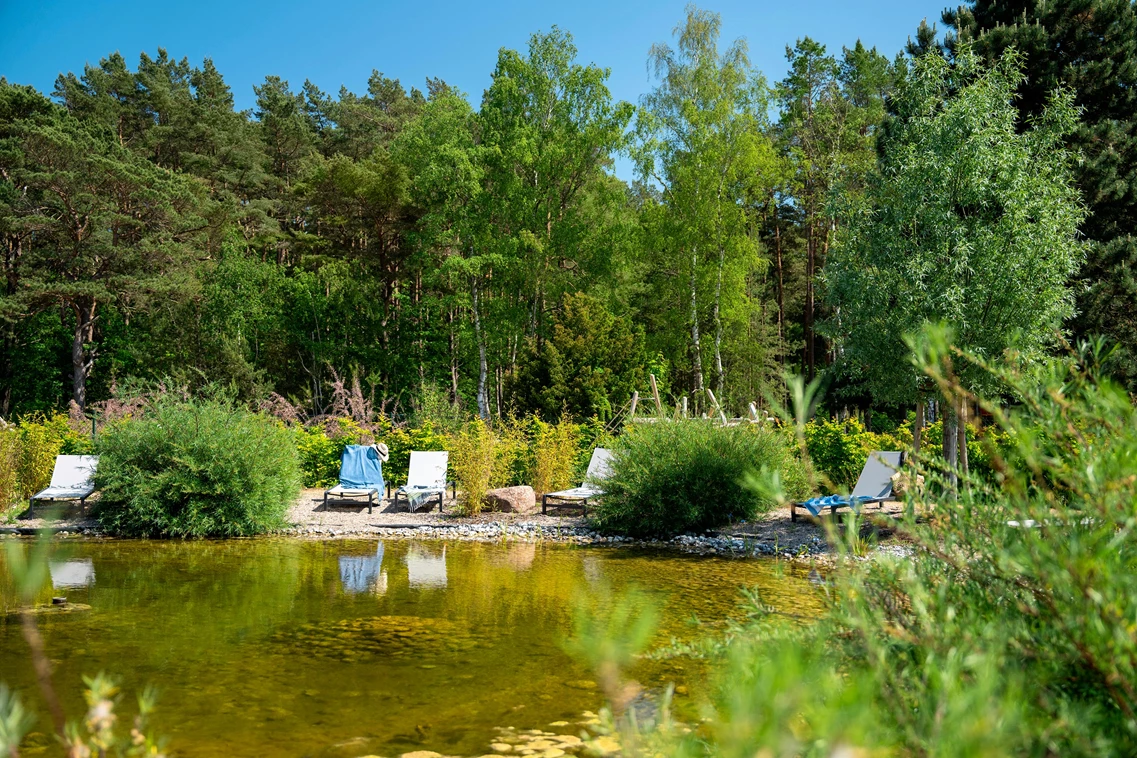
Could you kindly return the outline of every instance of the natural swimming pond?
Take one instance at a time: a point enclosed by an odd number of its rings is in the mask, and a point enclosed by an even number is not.
[[[618,589],[634,583],[656,597],[662,610],[658,644],[704,635],[739,614],[740,588],[756,587],[767,605],[805,617],[820,612],[821,598],[801,570],[767,561],[701,557],[614,547],[577,547],[554,544],[261,539],[212,542],[65,541],[57,545],[50,562],[52,593],[92,607],[88,611],[38,617],[70,719],[83,714],[81,676],[106,671],[122,680],[124,715],[133,714],[133,696],[150,683],[160,692],[154,732],[167,736],[177,756],[355,756],[425,750],[462,755],[487,754],[496,727],[543,728],[603,705],[590,672],[563,652],[559,643],[570,631],[574,596],[605,585]],[[6,615],[0,623],[0,676],[43,712],[18,621]],[[700,665],[687,659],[643,660],[630,673],[650,691],[699,680]],[[16,607],[11,582],[0,551],[0,602],[6,612]]]

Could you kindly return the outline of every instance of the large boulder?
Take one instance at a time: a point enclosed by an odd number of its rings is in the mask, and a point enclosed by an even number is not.
[[[534,489],[529,486],[514,486],[491,490],[486,493],[485,500],[486,507],[490,510],[523,514],[531,514],[537,512],[537,504]]]

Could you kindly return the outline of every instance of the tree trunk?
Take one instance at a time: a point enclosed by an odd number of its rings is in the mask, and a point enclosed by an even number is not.
[[[812,381],[815,375],[814,316],[814,277],[816,248],[815,233],[813,215],[810,210],[807,220],[807,261],[805,279],[805,312],[804,317],[805,359],[807,380]]]
[[[954,402],[949,400],[943,410],[942,416],[943,422],[943,454],[948,470],[948,480],[952,494],[956,492],[958,481],[957,473],[958,457],[958,418]]]
[[[913,454],[918,455],[920,451],[922,434],[925,422],[925,406],[926,402],[922,392],[918,392],[915,413],[915,419],[913,429]]]
[[[698,319],[697,294],[697,247],[692,250],[692,266],[690,280],[690,303],[692,361],[694,373],[694,394],[697,412],[698,405],[704,392],[704,386],[700,338]]]
[[[967,449],[967,437],[966,424],[968,416],[968,410],[966,401],[961,397],[958,407],[958,432],[957,449],[958,453],[959,470],[964,477],[968,476],[969,471]]]
[[[458,381],[459,377],[457,347],[457,339],[455,327],[455,315],[453,309],[449,309],[447,314],[449,327],[448,336],[450,360],[451,388],[451,404],[457,404],[459,400],[459,385]]]
[[[487,422],[490,418],[490,409],[487,391],[487,377],[488,371],[486,343],[480,317],[480,309],[479,290],[477,278],[475,276],[472,281],[472,297],[474,326],[479,358],[479,369],[477,387],[477,403],[479,416]]]
[[[713,312],[713,319],[715,327],[714,344],[714,351],[716,378],[716,385],[715,389],[717,397],[721,400],[724,395],[725,378],[722,359],[721,347],[723,336],[723,327],[721,315],[721,295],[725,261],[725,252],[720,243],[719,250],[719,255]]]
[[[92,369],[95,358],[95,349],[93,345],[97,304],[96,300],[84,298],[70,304],[76,319],[72,348],[73,400],[81,410],[86,410],[87,396],[86,384]]]
[[[777,213],[777,206],[775,201],[774,211],[775,259],[777,282],[776,297],[778,313],[778,337],[780,345],[784,343],[784,321],[785,317],[784,296],[784,276],[783,255]]]

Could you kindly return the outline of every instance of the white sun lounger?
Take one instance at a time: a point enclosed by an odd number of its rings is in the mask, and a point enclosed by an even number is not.
[[[586,514],[588,501],[603,495],[603,490],[595,485],[594,481],[606,479],[609,474],[612,454],[608,449],[596,448],[593,452],[587,472],[585,481],[581,487],[550,493],[544,494],[542,498],[542,514],[546,513],[549,505],[554,505],[572,503],[580,503],[582,510],[582,514]]]
[[[394,493],[394,507],[398,511],[400,496],[406,500],[408,511],[413,512],[432,503],[436,494],[440,513],[442,512],[447,479],[448,451],[411,451],[407,484],[396,489]]]
[[[58,455],[56,459],[50,485],[31,497],[31,506],[38,500],[54,501],[61,500],[79,500],[82,504],[94,492],[95,488],[92,480],[98,464],[98,456],[70,455]]]

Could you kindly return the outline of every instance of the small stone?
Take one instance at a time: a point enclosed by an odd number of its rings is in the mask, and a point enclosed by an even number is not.
[[[583,742],[580,737],[573,735],[558,735],[554,738],[563,746],[575,746],[579,745]]]
[[[496,753],[508,753],[513,750],[513,746],[509,744],[501,742],[495,742],[490,745],[491,750],[492,750]]]
[[[435,752],[422,750],[424,751],[415,751],[402,754],[399,758],[443,758],[442,754]]]
[[[569,721],[565,721],[555,721],[550,723],[549,726],[559,728],[564,727],[569,725]]]

